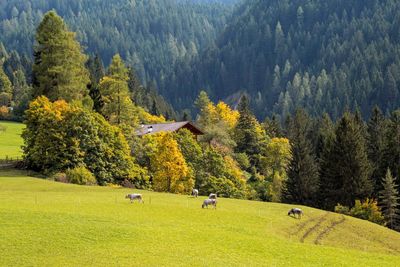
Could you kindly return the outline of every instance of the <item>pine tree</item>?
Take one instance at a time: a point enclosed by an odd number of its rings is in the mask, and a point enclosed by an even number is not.
[[[257,127],[258,122],[250,110],[249,105],[249,100],[246,95],[243,95],[240,100],[238,107],[239,115],[239,119],[236,126],[234,130],[234,137],[236,144],[235,153],[245,153],[250,157],[250,162],[254,165],[258,165],[258,156],[260,153],[260,136],[256,133],[258,132]]]
[[[0,42],[0,62],[4,62],[9,56],[6,49],[5,48],[2,42]]]
[[[199,115],[197,119],[197,123],[202,127],[206,127],[211,124],[212,119],[210,118],[211,116],[209,113],[209,105],[212,103],[207,94],[205,91],[201,91],[198,96],[194,103],[197,109],[198,109]]]
[[[310,119],[304,110],[296,110],[294,117],[289,120],[289,139],[291,143],[291,150],[292,158],[289,164],[287,173],[288,177],[287,181],[285,182],[285,186],[283,196],[285,202],[309,205],[315,205],[319,184],[318,167],[309,134],[311,123]]]
[[[370,179],[371,167],[367,157],[366,146],[360,126],[355,120],[354,116],[346,112],[338,123],[335,134],[336,138],[327,158],[328,163],[325,167],[325,175],[326,182],[324,188],[327,194],[323,204],[331,210],[338,203],[351,207],[356,199],[364,199],[370,196],[374,187]]]
[[[159,116],[160,114],[157,104],[155,99],[153,99],[153,102],[151,112],[152,115]]]
[[[34,48],[33,83],[35,96],[44,95],[53,101],[59,99],[63,99],[67,101],[83,101],[88,94],[87,87],[89,80],[88,72],[85,67],[86,56],[82,52],[80,45],[76,40],[75,33],[68,31],[67,27],[61,17],[59,17],[55,11],[49,11],[44,17],[37,29],[36,36],[36,42]]]
[[[368,155],[369,159],[372,164],[372,180],[374,184],[374,196],[376,197],[381,189],[381,177],[383,177],[385,173],[386,167],[383,162],[384,158],[384,154],[386,131],[386,120],[378,106],[375,106],[372,111],[372,114],[368,122],[368,132],[367,137]]]
[[[95,111],[100,113],[102,108],[104,104],[101,95],[99,87],[100,80],[105,76],[105,72],[103,64],[99,55],[97,53],[94,58],[90,57],[86,65],[89,71],[90,77],[90,84],[88,85],[89,93],[90,96],[93,101],[93,108]]]
[[[128,82],[128,71],[119,55],[115,55],[112,60],[111,64],[108,71],[108,75],[103,78],[100,83],[100,91],[104,104],[101,112],[111,124],[121,125],[122,124],[133,126],[138,122],[135,121],[134,106],[129,95]]]
[[[386,175],[382,182],[383,189],[379,192],[381,196],[379,196],[381,200],[380,205],[382,208],[385,219],[388,225],[391,229],[395,229],[398,225],[398,220],[400,216],[399,203],[399,199],[400,199],[398,190],[390,171],[388,168]]]
[[[396,180],[396,184],[400,184],[400,110],[395,110],[392,114],[389,121],[388,121],[386,138],[386,142],[385,146],[383,166],[391,169],[392,173]]]
[[[278,137],[282,137],[283,134],[282,133],[281,125],[275,114],[273,115],[272,115],[271,119],[267,117],[265,119],[263,125],[266,132],[269,137],[273,138]]]
[[[318,194],[318,206],[326,209],[328,208],[324,200],[328,197],[327,186],[325,186],[331,182],[328,178],[330,176],[325,172],[328,170],[331,163],[329,157],[334,144],[335,138],[335,126],[328,114],[324,113],[322,118],[319,124],[317,145],[316,146],[316,155],[318,159],[319,166],[320,172],[320,182],[321,186]]]

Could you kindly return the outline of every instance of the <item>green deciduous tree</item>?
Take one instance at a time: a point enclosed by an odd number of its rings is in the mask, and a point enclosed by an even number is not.
[[[0,106],[8,106],[11,104],[12,96],[12,86],[11,82],[9,78],[4,72],[3,66],[0,61]]]
[[[120,130],[106,122],[101,115],[73,105],[69,105],[64,101],[50,102],[44,95],[31,102],[29,108],[26,112],[26,127],[23,132],[24,144],[24,159],[28,167],[37,171],[48,173],[63,171],[80,166],[84,166],[94,174],[99,184],[112,183],[119,183],[127,179],[132,181],[138,186],[143,186],[147,183],[145,173],[139,166],[135,164],[131,156],[129,147]]]

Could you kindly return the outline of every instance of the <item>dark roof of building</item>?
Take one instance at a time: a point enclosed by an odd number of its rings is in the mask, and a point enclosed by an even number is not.
[[[195,135],[200,135],[204,134],[203,132],[192,123],[188,121],[184,121],[182,122],[163,123],[155,124],[151,124],[141,125],[139,129],[136,131],[136,135],[140,136],[148,134],[153,134],[161,132],[174,132],[179,130],[180,129],[185,128],[189,130]]]

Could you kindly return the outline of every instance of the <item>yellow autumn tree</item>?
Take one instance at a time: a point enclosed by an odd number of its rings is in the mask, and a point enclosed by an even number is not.
[[[240,116],[238,111],[234,110],[231,109],[227,104],[222,101],[220,101],[216,106],[215,108],[216,116],[220,122],[221,121],[222,121],[226,123],[230,129],[233,129],[236,125]]]
[[[194,183],[191,173],[180,150],[177,142],[170,133],[161,133],[154,137],[156,144],[156,149],[151,157],[151,167],[153,171],[153,188],[157,191],[163,191],[175,193],[184,193],[189,191],[193,187]]]
[[[262,158],[262,174],[269,178],[270,182],[268,188],[269,194],[271,201],[275,202],[279,202],[281,198],[283,183],[287,177],[286,170],[291,158],[290,144],[288,139],[284,138],[272,138],[266,146],[265,151],[266,156]]]

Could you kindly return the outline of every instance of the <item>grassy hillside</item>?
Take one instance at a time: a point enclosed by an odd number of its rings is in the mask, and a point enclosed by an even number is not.
[[[285,265],[308,266],[340,265],[359,266],[395,266],[400,261],[400,234],[368,222],[315,209],[304,207],[305,216],[300,220],[287,217],[287,211],[291,206],[287,205],[227,199],[220,199],[217,210],[200,208],[203,197],[196,199],[184,196],[143,191],[145,204],[130,204],[123,196],[133,190],[101,187],[88,187],[56,183],[51,181],[27,177],[25,173],[13,171],[1,171],[0,176],[0,250],[3,254],[0,258],[0,266],[39,266],[80,265],[103,266],[107,265],[130,266],[134,265],[153,266],[245,266],[281,266]]]
[[[6,156],[15,158],[16,157],[22,157],[22,152],[21,147],[23,143],[21,136],[22,130],[24,126],[23,124],[19,123],[3,121],[0,121],[0,126],[6,127],[5,131],[0,132],[0,159],[4,159]]]

